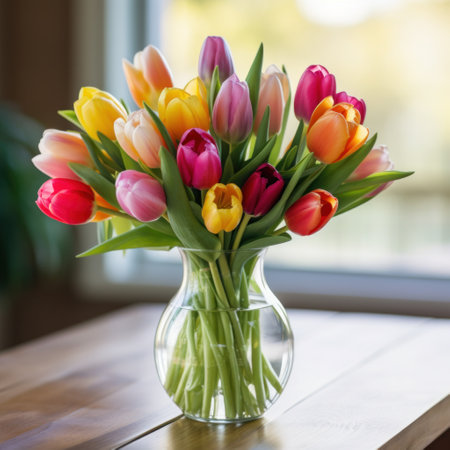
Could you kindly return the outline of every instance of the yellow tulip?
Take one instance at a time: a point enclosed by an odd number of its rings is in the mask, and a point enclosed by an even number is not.
[[[185,89],[173,88],[165,88],[161,93],[158,103],[158,111],[160,119],[166,127],[173,138],[179,140],[186,130],[193,128],[209,129],[210,120],[208,107],[206,99],[206,89],[202,81],[198,77],[192,80],[186,85]]]
[[[225,185],[221,183],[217,183],[209,189],[206,195],[202,211],[202,216],[204,220],[206,228],[212,233],[216,234],[223,230],[229,232],[236,228],[240,221],[243,213],[242,200],[242,193],[239,187],[232,183]]]
[[[78,100],[74,104],[74,108],[76,115],[82,126],[91,138],[98,140],[98,132],[102,133],[111,139],[115,140],[114,124],[115,120],[119,118],[127,119],[127,115],[126,111],[119,101],[110,94],[93,87],[83,87],[80,91]]]

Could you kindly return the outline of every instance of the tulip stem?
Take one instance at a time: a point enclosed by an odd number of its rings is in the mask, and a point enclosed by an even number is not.
[[[103,212],[103,213],[114,216],[130,220],[132,219],[129,215],[116,210],[114,210],[97,205],[97,211]]]
[[[235,252],[239,246],[245,230],[252,216],[246,213],[245,214],[241,222],[234,241],[233,244],[232,249],[233,253],[231,255],[230,260],[230,264],[231,266],[234,259],[235,253]]]
[[[287,231],[288,231],[288,227],[286,226],[280,228],[279,229],[274,231],[273,234],[274,236],[279,235]]]

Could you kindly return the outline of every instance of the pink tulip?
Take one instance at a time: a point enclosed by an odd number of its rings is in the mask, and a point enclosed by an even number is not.
[[[211,135],[207,132],[199,128],[193,128],[186,131],[181,138],[177,152],[177,164],[183,181],[187,186],[199,189],[208,189],[219,182],[222,172],[220,156],[215,142]]]
[[[258,167],[254,173],[250,176],[242,187],[243,201],[243,209],[245,213],[254,216],[260,216],[266,214],[272,207],[279,198],[284,186],[284,180],[275,168],[268,163],[264,163]]]
[[[360,123],[363,124],[365,118],[366,112],[366,105],[363,99],[358,99],[355,97],[348,95],[345,91],[341,91],[343,92],[336,93],[333,97],[335,103],[341,103],[343,102],[352,104],[360,113],[361,118]]]
[[[304,72],[298,84],[294,101],[294,111],[298,120],[303,119],[308,123],[314,110],[321,100],[330,95],[334,95],[336,91],[336,81],[334,75],[330,74],[325,67],[318,65],[311,65]]]
[[[390,159],[387,146],[382,145],[372,149],[361,163],[350,176],[346,181],[354,181],[363,179],[370,175],[380,172],[388,171],[393,169],[394,165]],[[366,197],[372,197],[378,194],[392,184],[392,181],[384,183],[368,194],[366,194]]]
[[[159,182],[151,176],[144,173],[133,170],[125,170],[119,174],[116,180],[116,196],[120,205],[125,212],[142,222],[147,222],[156,220],[163,214],[166,209],[166,199],[164,191]]]
[[[127,154],[136,161],[141,160],[150,168],[160,168],[159,151],[161,147],[166,145],[157,127],[151,117],[146,110],[139,110],[130,114],[126,122],[123,118],[117,119],[114,123],[114,129],[117,140]]]
[[[297,200],[285,213],[285,221],[288,228],[295,233],[303,236],[307,236],[315,233],[325,226],[328,221],[332,218],[336,211],[338,206],[338,200],[327,191],[320,189],[315,189]]]
[[[235,144],[243,141],[251,132],[253,121],[253,115],[248,86],[246,82],[240,82],[237,76],[234,74],[223,83],[215,101],[213,109],[213,128],[217,135],[225,141],[231,144]]]
[[[215,67],[218,66],[219,76],[221,83],[234,73],[234,66],[230,50],[228,44],[222,37],[216,36],[208,36],[203,43],[199,58],[198,71],[200,77],[206,85],[210,85],[211,78]]]
[[[258,104],[253,129],[256,134],[267,106],[271,107],[270,108],[269,136],[272,136],[280,131],[282,123],[284,109],[289,93],[289,82],[287,76],[274,65],[270,65],[261,78]]]
[[[156,47],[148,45],[145,49],[135,54],[133,64],[126,60],[123,60],[123,68],[130,92],[137,105],[142,108],[144,100],[152,109],[156,109],[160,93],[164,88],[173,86],[172,76],[167,63],[164,57]]]
[[[74,132],[68,132],[51,129],[47,129],[44,133],[39,143],[39,148],[40,154],[32,158],[32,162],[40,171],[53,178],[63,178],[77,180],[81,179],[69,168],[68,163],[73,162],[81,164],[90,167],[94,167],[88,149],[79,135]]]
[[[38,198],[36,203],[43,213],[56,220],[71,225],[83,224],[89,221],[95,215],[95,209],[94,192],[89,186],[77,180],[60,178],[55,178],[46,181],[41,187],[38,192]]]

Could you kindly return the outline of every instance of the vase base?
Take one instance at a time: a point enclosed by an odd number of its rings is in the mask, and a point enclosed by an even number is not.
[[[255,417],[236,418],[232,419],[228,418],[219,419],[221,418],[206,418],[190,415],[184,412],[184,416],[189,419],[195,421],[204,423],[219,424],[227,425],[228,424],[238,424],[242,423],[256,420],[261,419],[264,415],[254,416]]]

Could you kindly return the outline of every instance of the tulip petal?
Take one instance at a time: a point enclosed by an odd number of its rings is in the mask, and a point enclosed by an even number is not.
[[[353,122],[348,122],[349,133],[350,135],[346,145],[345,150],[338,160],[342,159],[350,155],[359,149],[364,143],[367,139],[369,134],[369,130],[365,127],[361,125],[357,124]]]
[[[311,128],[320,117],[322,116],[329,110],[333,107],[334,103],[333,97],[332,96],[328,96],[323,99],[317,106],[314,110],[311,116],[309,124],[309,128]]]
[[[350,136],[347,122],[341,114],[332,111],[328,111],[308,130],[307,139],[307,147],[319,161],[329,164],[337,161],[345,151],[347,142]]]

